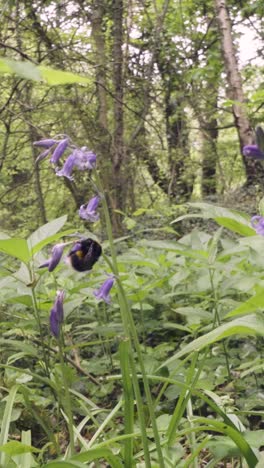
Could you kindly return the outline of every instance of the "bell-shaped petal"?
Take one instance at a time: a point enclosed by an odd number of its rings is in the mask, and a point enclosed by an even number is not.
[[[50,149],[53,146],[59,142],[53,139],[42,139],[42,140],[34,142],[33,141],[33,146],[37,146],[37,147]]]
[[[95,168],[96,166],[96,154],[91,151],[83,151],[84,146],[81,150],[78,150],[78,156],[76,159],[76,167],[80,170],[87,170],[87,169],[91,170]]]
[[[49,272],[52,272],[56,267],[60,261],[62,256],[65,245],[68,245],[64,243],[60,243],[55,245],[52,250],[52,255],[49,260],[48,260],[39,266],[39,268],[43,268],[48,267]]]
[[[81,206],[79,210],[79,214],[81,218],[87,220],[91,222],[97,222],[100,216],[96,211],[98,207],[100,201],[100,197],[99,196],[95,196],[86,204]]]
[[[63,307],[63,303],[65,295],[64,291],[58,291],[57,294],[55,301],[50,313],[50,329],[52,334],[57,338],[59,337],[60,331],[60,327],[63,321],[64,315]]]
[[[247,157],[254,159],[258,159],[259,160],[264,159],[264,152],[260,150],[260,148],[256,145],[247,145],[243,147],[243,154],[246,158]]]
[[[70,139],[66,138],[62,140],[61,140],[55,149],[50,160],[51,163],[56,164],[57,164],[59,160],[67,148],[68,146],[69,140]]]
[[[257,234],[264,236],[264,217],[260,216],[253,216],[251,219],[251,224],[252,226],[255,230]]]
[[[94,295],[98,300],[102,300],[106,302],[108,304],[110,304],[111,300],[110,295],[110,291],[114,284],[114,280],[115,281],[113,277],[111,277],[107,279],[99,289],[99,290],[94,291]]]
[[[57,168],[56,171],[56,175],[61,177],[65,177],[72,181],[73,179],[72,174],[71,176],[74,167],[76,163],[76,156],[73,152],[66,160],[62,169],[58,170]]]

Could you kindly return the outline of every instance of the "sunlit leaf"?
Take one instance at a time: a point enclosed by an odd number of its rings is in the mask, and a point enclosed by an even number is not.
[[[91,79],[89,78],[84,77],[74,73],[49,68],[41,65],[38,69],[46,83],[52,86],[56,85],[71,84],[77,83],[82,84],[91,84]]]
[[[28,263],[30,259],[30,253],[26,240],[18,238],[11,238],[9,239],[4,239],[0,240],[0,251],[1,251],[13,257],[22,261],[23,262]]]

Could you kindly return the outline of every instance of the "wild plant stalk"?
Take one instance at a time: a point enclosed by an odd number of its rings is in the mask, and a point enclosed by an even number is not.
[[[219,300],[216,288],[215,289],[214,278],[214,271],[209,266],[209,273],[211,289],[213,294],[214,304],[214,317],[212,329],[213,329],[217,326],[220,326],[221,322],[218,307]],[[231,382],[232,380],[229,361],[228,354],[225,342],[223,340],[222,344],[224,355],[225,355],[226,367],[229,381]]]
[[[159,464],[159,468],[165,468],[159,435],[157,427],[152,398],[146,373],[142,354],[137,332],[132,313],[127,300],[119,275],[115,248],[114,243],[110,216],[104,193],[103,187],[98,173],[95,172],[96,185],[102,198],[102,205],[104,214],[112,261],[112,270],[116,278],[118,290],[118,296],[120,307],[122,321],[125,334],[129,339],[132,379],[133,377],[133,382],[142,434],[142,438],[146,468],[151,466],[148,446],[147,431],[145,420],[143,404],[137,375],[132,342],[134,346],[141,371],[152,428],[155,441]]]
[[[64,389],[65,399],[63,402],[61,400],[61,405],[64,409],[68,419],[66,422],[68,427],[70,445],[69,443],[69,450],[68,454],[69,458],[73,455],[75,450],[74,445],[74,440],[73,419],[73,415],[72,411],[71,398],[68,386],[67,377],[67,372],[65,364],[64,355],[64,343],[63,334],[60,326],[60,332],[58,342],[59,346],[59,350],[58,350],[62,376],[62,380]]]
[[[34,284],[31,288],[31,295],[33,307],[33,312],[38,328],[39,332],[42,351],[43,358],[45,369],[45,373],[48,378],[50,377],[49,356],[47,352],[47,347],[46,349],[45,343],[44,336],[42,328],[40,315],[38,307],[37,302],[35,291],[35,287]]]

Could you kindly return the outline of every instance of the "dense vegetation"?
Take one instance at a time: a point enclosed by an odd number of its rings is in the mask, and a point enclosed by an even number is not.
[[[263,161],[264,157],[263,106],[263,1],[197,0],[145,2],[114,0],[74,1],[19,1],[1,2],[0,35],[2,92],[0,98],[0,211],[1,215],[0,252],[1,337],[0,380],[0,465],[5,468],[56,467],[213,467],[264,466],[263,389],[264,285],[262,252],[264,245]],[[256,59],[241,67],[240,28],[256,35]]]

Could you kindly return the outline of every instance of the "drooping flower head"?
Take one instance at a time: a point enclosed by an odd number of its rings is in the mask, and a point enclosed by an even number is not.
[[[259,160],[264,159],[264,152],[260,150],[260,148],[256,145],[247,145],[243,147],[243,154],[246,158],[247,157],[254,159],[258,159]]]
[[[58,141],[54,139],[44,139],[37,141],[33,142],[33,146],[49,149],[54,146],[54,145],[58,143]]]
[[[72,173],[74,167],[81,171],[87,170],[93,170],[96,166],[96,155],[91,151],[87,150],[86,146],[79,148],[73,145],[69,137],[64,134],[63,138],[53,139],[44,139],[34,142],[33,145],[45,149],[38,157],[36,160],[37,163],[44,159],[51,153],[52,153],[50,160],[51,164],[57,165],[59,161],[62,157],[67,149],[70,149],[72,152],[66,159],[62,168],[55,167],[56,175],[65,177],[72,181],[73,180]]]
[[[76,157],[73,152],[66,160],[63,167],[60,170],[56,169],[56,175],[60,177],[65,177],[72,181],[73,180],[73,176],[71,175],[76,162]]]
[[[55,149],[50,160],[51,163],[56,164],[58,163],[59,159],[60,159],[67,148],[69,143],[69,139],[68,138],[64,138],[66,139],[61,140]]]
[[[96,211],[98,207],[100,201],[100,197],[99,196],[95,196],[86,204],[81,206],[79,210],[79,214],[81,218],[87,220],[91,222],[97,222],[100,216]]]
[[[60,327],[63,321],[64,315],[63,307],[63,303],[65,295],[64,291],[58,291],[57,294],[55,301],[50,313],[50,329],[52,334],[57,338],[59,337],[60,331]]]
[[[110,291],[114,284],[114,277],[110,277],[105,281],[99,289],[99,290],[94,291],[94,295],[98,300],[102,300],[106,302],[108,304],[110,304],[111,300],[110,295]]]
[[[48,271],[51,272],[54,270],[60,261],[62,256],[65,245],[67,245],[67,243],[61,243],[55,245],[52,250],[52,256],[45,262],[39,266],[39,268],[43,268],[48,267]]]
[[[86,151],[87,147],[82,147],[81,149],[77,151],[76,163],[76,167],[80,170],[82,170],[82,171],[87,169],[92,170],[96,167],[96,154],[91,151]]]
[[[255,230],[257,234],[264,236],[264,217],[260,216],[253,216],[251,219],[251,224],[252,226]]]

